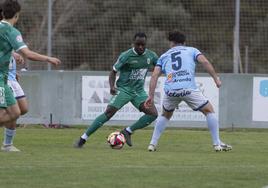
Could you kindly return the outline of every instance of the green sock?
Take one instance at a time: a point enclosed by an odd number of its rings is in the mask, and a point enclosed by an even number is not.
[[[92,134],[106,122],[109,120],[105,114],[104,113],[100,115],[99,115],[88,128],[85,133],[86,133],[87,136],[90,136]]]
[[[151,124],[157,117],[158,116],[148,115],[144,114],[146,115],[144,115],[136,122],[132,125],[130,127],[131,131],[134,131],[138,129],[141,129]]]

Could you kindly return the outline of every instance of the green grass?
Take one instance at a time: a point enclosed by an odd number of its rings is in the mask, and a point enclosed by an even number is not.
[[[172,129],[168,129],[161,138],[157,152],[148,152],[147,147],[152,133],[152,129],[140,130],[135,133],[132,138],[134,146],[131,148],[126,146],[121,150],[112,150],[106,143],[106,136],[115,129],[104,127],[97,131],[88,142],[83,149],[76,149],[72,147],[73,141],[80,136],[84,129],[49,129],[30,127],[28,128],[18,128],[15,143],[15,145],[23,151],[19,153],[8,153],[0,152],[0,188],[103,188],[107,187],[142,188],[251,188],[261,188],[268,185],[268,132],[252,131],[236,131],[234,132],[222,131],[221,136],[223,140],[233,145],[233,151],[229,152],[216,153],[211,148],[209,131]],[[3,134],[1,129],[0,135]]]

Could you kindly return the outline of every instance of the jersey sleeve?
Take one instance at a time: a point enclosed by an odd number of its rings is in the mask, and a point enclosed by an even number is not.
[[[162,65],[163,67],[163,63],[162,58],[159,58],[157,61],[156,66],[158,66],[162,68],[163,68]]]
[[[197,57],[202,54],[198,49],[194,48],[192,48],[193,56],[195,61],[197,61]]]
[[[113,70],[117,72],[121,70],[120,69],[124,66],[127,61],[125,60],[127,60],[126,56],[122,53],[118,58],[116,62],[113,66]]]
[[[152,62],[155,67],[158,61],[158,55],[155,53],[153,53],[153,55]]]
[[[27,46],[24,42],[21,34],[18,30],[14,29],[14,31],[13,29],[11,33],[10,31],[8,38],[9,36],[9,41],[12,47],[15,51],[18,51],[23,48],[27,47]]]

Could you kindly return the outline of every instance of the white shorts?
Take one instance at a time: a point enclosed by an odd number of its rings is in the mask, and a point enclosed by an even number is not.
[[[194,111],[198,111],[199,110],[203,107],[209,102],[207,98],[204,96],[200,90],[194,90],[186,89],[188,90],[183,89],[181,90],[170,92],[165,93],[162,104],[164,109],[167,111],[174,111],[182,101],[186,102],[188,106],[192,108]]]
[[[23,90],[19,83],[16,81],[12,81],[8,80],[8,84],[11,89],[13,93],[15,98],[17,99],[25,97],[24,91]]]

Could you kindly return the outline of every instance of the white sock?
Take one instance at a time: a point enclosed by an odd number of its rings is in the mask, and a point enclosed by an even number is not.
[[[161,135],[165,129],[166,125],[167,124],[169,120],[165,117],[163,116],[159,116],[156,121],[152,137],[150,144],[154,145],[155,146],[156,146]]]
[[[15,129],[11,129],[5,128],[4,131],[4,140],[3,145],[12,145],[13,143],[13,139],[16,133],[16,130]]]
[[[134,132],[129,128],[131,127],[127,127],[126,130],[130,133],[132,134]]]
[[[218,120],[215,116],[215,113],[208,113],[206,116],[207,124],[211,134],[213,145],[220,145],[221,143],[219,136],[219,125]]]
[[[83,139],[87,140],[88,138],[87,134],[85,133],[80,137]]]

